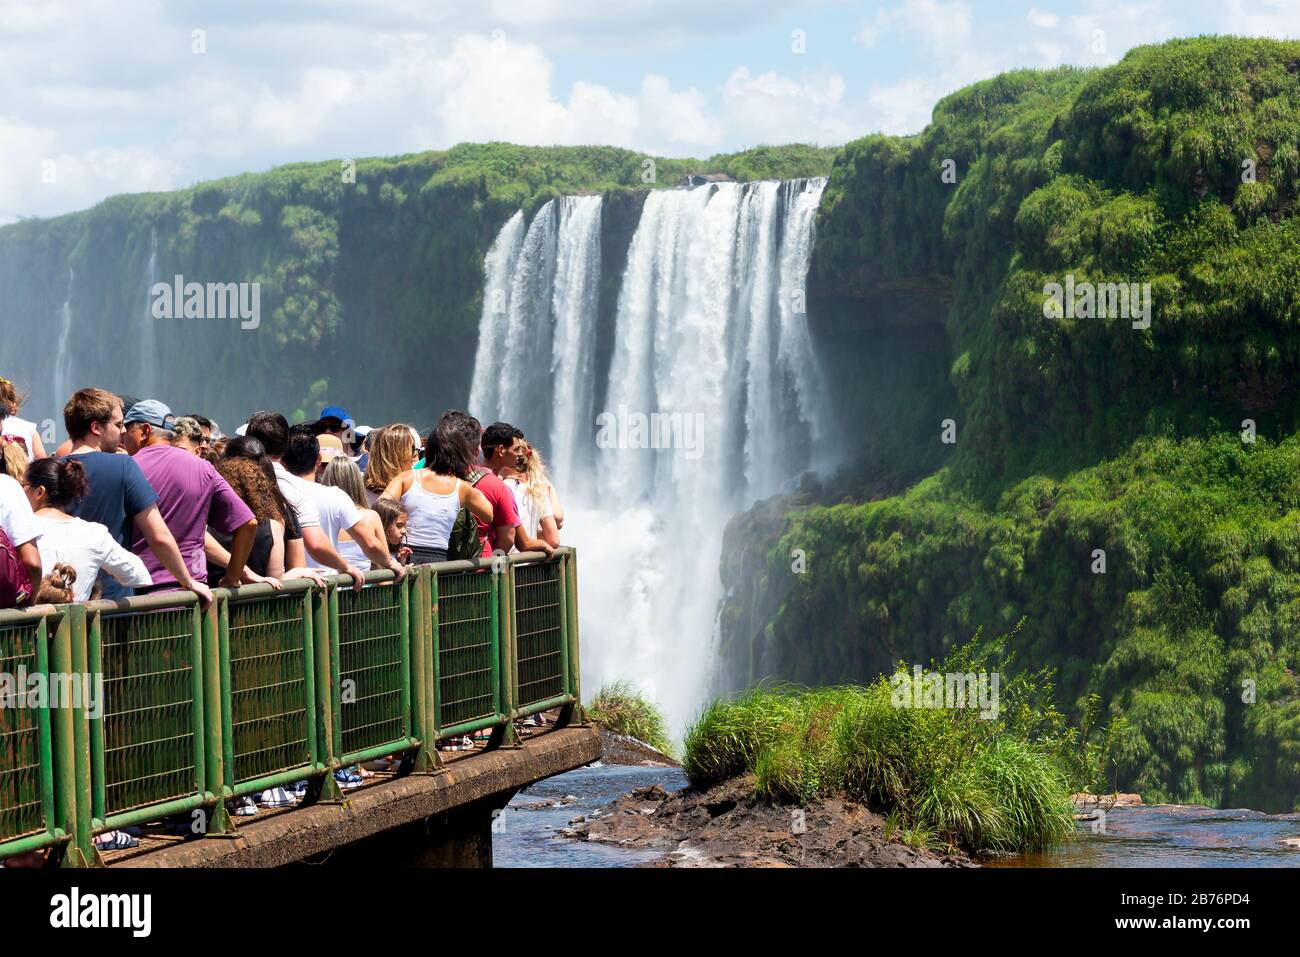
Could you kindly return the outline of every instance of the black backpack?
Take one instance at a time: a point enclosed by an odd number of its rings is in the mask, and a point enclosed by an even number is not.
[[[462,506],[456,518],[448,540],[447,560],[473,560],[481,557],[483,546],[478,534],[477,521],[468,507]],[[473,488],[488,474],[486,470],[476,470],[470,476],[469,483]]]

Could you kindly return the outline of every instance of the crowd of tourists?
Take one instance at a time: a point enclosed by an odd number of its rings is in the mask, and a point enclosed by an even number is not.
[[[412,425],[358,426],[346,409],[328,405],[315,421],[291,425],[279,411],[257,411],[229,437],[203,414],[176,415],[161,399],[122,396],[95,387],[78,390],[62,408],[67,441],[47,450],[36,423],[21,416],[24,397],[9,379],[0,379],[0,609],[189,590],[207,607],[214,588],[264,583],[278,590],[285,581],[345,574],[358,589],[371,569],[389,569],[400,579],[414,565],[532,550],[550,555],[559,544],[565,514],[539,454],[517,427],[500,421],[485,427],[466,411],[446,411],[424,437]],[[294,799],[278,787],[261,796],[260,803],[278,807]],[[356,785],[365,770],[339,771],[341,786]],[[115,833],[109,840],[131,841],[129,835]],[[253,813],[252,801],[235,813]]]

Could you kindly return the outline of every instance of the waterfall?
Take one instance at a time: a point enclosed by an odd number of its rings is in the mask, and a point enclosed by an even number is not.
[[[570,477],[572,491],[586,491],[591,485],[576,478],[588,476],[592,459],[591,433],[594,411],[593,365],[600,272],[601,202],[600,196],[564,197],[560,216],[552,306],[555,324],[551,371],[553,390],[549,453],[552,470]]]
[[[137,353],[139,360],[138,371],[134,381],[134,390],[140,398],[158,398],[157,371],[159,361],[157,353],[157,324],[152,315],[152,288],[158,282],[157,259],[158,244],[156,229],[151,229],[150,252],[145,275],[145,301],[137,322]]]
[[[52,380],[53,397],[49,407],[54,413],[55,420],[62,425],[62,409],[75,391],[72,375],[72,351],[71,347],[72,315],[71,301],[75,275],[74,270],[69,266],[67,291],[60,311],[59,328]]]
[[[628,677],[663,707],[674,730],[680,731],[704,702],[713,660],[722,532],[732,514],[790,485],[803,471],[829,465],[825,445],[826,387],[817,367],[804,314],[804,284],[813,242],[814,218],[826,180],[713,184],[649,192],[631,242],[617,300],[608,368],[597,368],[600,221],[598,197],[569,197],[543,206],[526,229],[520,213],[505,224],[485,260],[487,282],[470,410],[486,422],[499,417],[520,427],[546,454],[567,515],[561,539],[580,549],[584,686],[592,693],[604,682]],[[606,396],[601,410],[592,407],[595,394]],[[607,386],[602,394],[593,387],[603,377]]]

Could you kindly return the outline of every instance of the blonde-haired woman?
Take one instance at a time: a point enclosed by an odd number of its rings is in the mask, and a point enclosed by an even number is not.
[[[505,470],[503,479],[514,495],[521,520],[530,538],[540,538],[553,547],[559,547],[559,522],[556,517],[558,499],[540,454],[533,446],[527,445],[518,460],[519,467]]]
[[[27,458],[33,460],[44,458],[46,454],[35,423],[17,416],[24,398],[18,394],[16,386],[8,378],[0,377],[0,417],[4,420],[0,428],[0,433],[11,438],[21,439]]]
[[[403,424],[392,424],[377,430],[371,440],[370,456],[364,474],[365,493],[371,506],[376,501],[395,477],[411,469],[422,454],[417,441],[413,439],[414,431],[410,426]]]

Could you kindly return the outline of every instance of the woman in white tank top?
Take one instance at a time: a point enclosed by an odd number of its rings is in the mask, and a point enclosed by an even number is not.
[[[492,522],[492,508],[485,495],[461,478],[470,474],[473,457],[465,442],[454,429],[440,427],[434,430],[430,447],[426,449],[426,468],[419,470],[408,470],[395,477],[384,490],[384,497],[400,502],[407,514],[406,541],[411,550],[411,564],[437,563],[446,560],[449,537],[460,509],[465,506],[477,517],[488,523]]]

